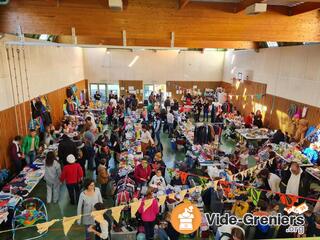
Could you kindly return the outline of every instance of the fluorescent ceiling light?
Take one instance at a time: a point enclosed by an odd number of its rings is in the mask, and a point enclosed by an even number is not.
[[[278,43],[277,42],[273,42],[267,41],[267,43],[266,41],[267,45],[269,48],[274,47],[278,47]]]
[[[136,55],[135,57],[128,66],[128,67],[132,67],[136,62],[139,58],[140,57]]]
[[[46,34],[41,34],[39,38],[39,40],[42,40],[47,41],[50,35]]]

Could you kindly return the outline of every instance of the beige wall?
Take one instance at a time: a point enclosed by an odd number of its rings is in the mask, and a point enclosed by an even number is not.
[[[307,46],[299,46],[275,48],[261,49],[259,53],[252,50],[248,51],[230,51],[226,52],[224,68],[223,80],[227,82],[231,83],[232,77],[236,77],[238,72],[242,72],[244,76],[249,75],[249,80],[268,84],[267,85],[267,93],[284,98],[307,104],[314,106],[320,107],[320,45],[311,45]]]
[[[140,51],[120,50],[110,50],[110,54],[107,54],[105,48],[93,48],[89,49],[84,49],[84,69],[85,77],[90,82],[115,83],[119,80],[142,80],[146,83],[166,83],[166,81],[174,80],[195,81],[193,80],[206,81],[221,81],[223,68],[224,52],[218,51],[206,51],[202,53],[198,51],[182,51],[164,50],[155,52],[153,51]],[[139,58],[132,67],[127,67],[137,55]]]
[[[29,86],[31,98],[41,95],[66,86],[84,79],[82,49],[71,47],[67,48],[63,47],[43,46],[26,46],[25,51],[27,75],[29,80]],[[9,72],[9,68],[4,41],[17,40],[13,37],[9,35],[0,40],[0,100],[0,110],[6,109],[13,106],[11,82]],[[13,77],[14,92],[16,103],[18,102],[17,91],[20,95],[19,102],[23,102],[22,85],[24,90],[24,101],[28,100],[26,76],[22,52],[22,47],[13,46],[14,54],[15,58],[13,60],[12,56],[11,47],[10,48],[11,73]],[[20,62],[22,79],[20,76],[19,62],[18,58],[17,49],[20,49]],[[17,75],[17,87],[14,75],[13,62],[15,63]]]

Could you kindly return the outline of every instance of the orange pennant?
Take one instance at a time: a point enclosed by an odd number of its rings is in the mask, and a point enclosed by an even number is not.
[[[186,184],[188,175],[190,175],[188,173],[180,171],[180,176],[182,184]]]

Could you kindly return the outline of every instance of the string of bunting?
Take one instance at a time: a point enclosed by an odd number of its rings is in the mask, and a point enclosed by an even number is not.
[[[251,98],[252,101],[255,97],[257,100],[261,100],[263,96],[264,98],[265,94],[259,93],[257,94],[247,94],[249,95],[244,94],[240,95],[242,94],[228,94],[228,95],[232,101],[233,97],[235,97],[237,101],[240,98],[238,97],[242,97],[245,102],[248,99],[246,98]]]
[[[281,203],[285,205],[290,211],[294,211],[294,204],[299,199],[315,202],[320,202],[320,200],[311,198],[276,192],[269,190],[257,188],[250,185],[246,186],[242,184],[233,181],[239,176],[246,177],[253,174],[255,170],[263,169],[267,163],[272,161],[274,159],[271,159],[239,173],[227,176],[230,180],[223,179],[213,180],[209,177],[184,172],[177,169],[168,168],[168,173],[172,175],[174,171],[184,177],[180,180],[186,183],[188,176],[195,176],[199,177],[201,185],[191,188],[185,189],[179,192],[180,197],[178,201],[182,202],[183,201],[187,193],[191,194],[197,190],[200,191],[205,190],[210,187],[213,187],[216,191],[219,185],[226,195],[231,191],[231,187],[245,188],[250,196],[254,205],[258,204],[262,192],[268,192],[272,194],[279,194]],[[125,207],[130,207],[131,217],[134,218],[136,213],[141,205],[142,201],[141,199],[139,200],[134,200],[129,204],[117,206],[102,210],[92,212],[88,214],[84,214],[68,217],[63,217],[63,219],[54,219],[44,223],[28,226],[17,228],[14,230],[19,230],[33,227],[37,227],[37,230],[40,234],[45,232],[56,223],[62,221],[63,228],[65,236],[66,236],[75,222],[80,220],[82,216],[91,216],[99,223],[104,220],[103,215],[106,211],[111,210],[111,214],[116,222],[120,222],[121,212]],[[168,193],[157,197],[159,206],[163,205],[167,198],[176,199],[175,197],[176,193]],[[143,201],[144,206],[143,207],[144,211],[148,209],[153,203],[153,199]],[[12,229],[8,230],[0,231],[0,233],[11,232]]]

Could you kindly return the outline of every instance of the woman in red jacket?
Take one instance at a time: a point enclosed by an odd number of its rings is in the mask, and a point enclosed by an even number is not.
[[[76,159],[74,155],[70,154],[71,155],[68,155],[66,160],[69,164],[64,166],[62,172],[60,179],[63,183],[65,180],[68,191],[70,199],[70,203],[73,205],[77,204],[78,200],[79,200],[80,190],[80,183],[83,177],[83,171],[79,163],[76,163]]]
[[[145,232],[146,240],[150,240],[154,238],[154,229],[156,218],[159,213],[159,206],[158,201],[154,198],[153,197],[153,193],[152,189],[148,189],[146,196],[142,201],[138,211],[141,215],[141,218],[143,222]],[[148,201],[149,203],[146,202]]]
[[[147,186],[147,182],[150,180],[151,174],[151,168],[149,164],[148,163],[147,158],[146,160],[145,158],[141,160],[141,164],[140,164],[135,167],[134,174],[135,179],[138,186],[138,187]]]

